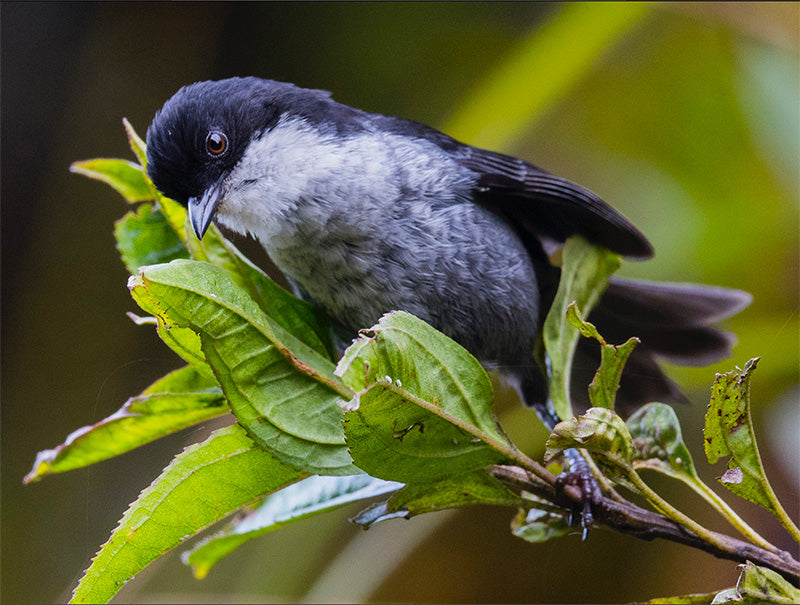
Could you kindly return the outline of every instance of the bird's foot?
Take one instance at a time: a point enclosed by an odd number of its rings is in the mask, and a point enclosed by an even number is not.
[[[567,450],[571,470],[560,474],[556,479],[555,487],[557,495],[563,490],[564,486],[571,485],[576,486],[581,493],[582,507],[581,512],[582,540],[586,539],[589,527],[594,523],[593,507],[599,503],[603,497],[602,491],[588,463],[576,450]]]

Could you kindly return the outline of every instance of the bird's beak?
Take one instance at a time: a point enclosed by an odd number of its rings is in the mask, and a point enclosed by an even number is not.
[[[188,213],[190,222],[195,233],[198,238],[202,239],[213,218],[219,203],[221,196],[221,188],[219,183],[215,183],[204,192],[201,197],[193,197],[188,199]]]

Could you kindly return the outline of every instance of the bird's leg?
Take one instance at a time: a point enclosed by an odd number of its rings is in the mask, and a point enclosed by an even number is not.
[[[570,470],[559,474],[556,480],[555,488],[557,495],[565,485],[573,485],[579,488],[583,504],[581,513],[582,539],[585,540],[588,534],[588,528],[594,523],[592,507],[599,502],[603,497],[601,489],[589,465],[577,449],[572,448],[564,451],[564,455],[569,463]]]
[[[562,472],[556,479],[555,487],[557,496],[565,485],[575,485],[581,493],[582,506],[581,513],[581,525],[583,529],[582,539],[586,540],[588,529],[594,522],[592,507],[600,502],[603,496],[601,488],[590,466],[577,449],[571,448],[564,451],[564,456],[569,464],[569,471]],[[534,406],[545,424],[551,431],[561,420],[556,413],[552,401],[548,399],[547,404],[543,406]]]

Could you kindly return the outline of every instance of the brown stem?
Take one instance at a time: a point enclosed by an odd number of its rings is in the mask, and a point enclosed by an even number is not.
[[[800,563],[785,551],[771,552],[748,542],[712,531],[717,540],[717,545],[709,544],[691,531],[658,513],[648,511],[628,501],[620,502],[604,496],[593,508],[595,521],[627,534],[646,540],[661,538],[702,550],[718,557],[743,563],[747,561],[773,570],[784,576],[795,585],[800,584]],[[512,488],[527,490],[554,503],[556,496],[554,491],[538,482],[527,478],[528,472],[518,467],[498,466],[493,468],[493,474]],[[565,498],[572,503],[582,505],[583,501],[580,491],[569,485],[562,490],[562,503]]]

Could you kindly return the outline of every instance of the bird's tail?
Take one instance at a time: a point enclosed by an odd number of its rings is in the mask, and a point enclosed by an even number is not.
[[[625,367],[614,407],[625,416],[645,403],[655,401],[670,403],[686,401],[676,383],[664,374],[658,363],[662,360],[681,366],[706,366],[730,356],[736,340],[735,335],[714,326],[717,322],[736,314],[750,304],[752,297],[745,291],[697,284],[638,281],[612,278],[606,291],[588,318],[608,343],[621,344],[634,335],[642,341],[634,350]],[[575,356],[572,371],[571,398],[576,412],[588,406],[588,387],[599,364],[600,356],[599,343],[581,337]]]

